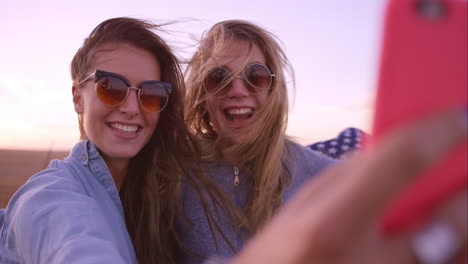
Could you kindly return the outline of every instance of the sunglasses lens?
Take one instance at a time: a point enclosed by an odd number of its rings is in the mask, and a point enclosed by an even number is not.
[[[156,83],[149,83],[141,85],[140,96],[140,101],[145,109],[151,112],[158,112],[162,110],[166,106],[168,102],[168,94],[165,88],[162,84]]]
[[[222,67],[221,67],[213,69],[210,73],[209,73],[204,82],[205,87],[208,93],[212,94],[216,94],[221,96],[226,94],[229,90],[229,87],[226,85],[229,78],[230,72],[226,69]]]
[[[269,89],[272,81],[272,77],[270,72],[265,66],[258,64],[254,64],[245,69],[244,73],[244,77],[247,82],[247,88],[251,93],[255,93],[259,90]]]
[[[109,105],[116,105],[122,102],[126,97],[128,89],[127,85],[121,80],[115,77],[111,76],[104,76],[97,81],[96,86],[96,91],[99,98],[104,104]]]

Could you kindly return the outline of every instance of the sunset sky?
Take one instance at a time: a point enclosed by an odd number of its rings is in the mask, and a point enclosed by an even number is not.
[[[193,51],[194,40],[215,23],[227,19],[246,19],[265,27],[282,40],[286,53],[295,69],[296,79],[296,89],[291,91],[291,104],[288,133],[304,144],[335,137],[344,128],[352,126],[369,131],[378,62],[379,49],[383,18],[384,0],[365,0],[357,1],[341,0],[261,1],[249,0],[227,1],[204,0],[196,1],[159,0],[145,1],[48,1],[2,1],[0,23],[0,148],[69,150],[78,140],[77,118],[72,103],[69,64],[74,54],[90,31],[102,21],[112,17],[125,16],[147,19],[157,23],[176,20],[180,22],[168,28],[173,33],[163,37],[176,46],[180,55],[187,58]]]

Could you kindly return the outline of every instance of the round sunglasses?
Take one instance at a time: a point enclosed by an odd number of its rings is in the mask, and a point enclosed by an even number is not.
[[[95,90],[98,97],[105,105],[112,106],[116,106],[125,101],[128,96],[130,89],[137,89],[139,104],[146,110],[150,112],[161,112],[167,105],[170,93],[171,93],[171,84],[159,81],[145,81],[141,83],[136,87],[130,86],[130,82],[124,77],[118,74],[99,70],[96,71],[84,79],[83,81],[79,82],[80,85],[88,81],[93,78],[96,84],[95,86]]]
[[[206,77],[204,81],[204,86],[207,92],[217,97],[225,97],[230,90],[232,86],[230,85],[234,77],[235,78],[242,78],[244,85],[248,91],[252,94],[257,94],[262,91],[270,89],[273,79],[275,75],[271,73],[269,69],[264,65],[259,63],[249,64],[242,72],[242,75],[233,77],[231,71],[224,67],[218,67],[211,70]]]

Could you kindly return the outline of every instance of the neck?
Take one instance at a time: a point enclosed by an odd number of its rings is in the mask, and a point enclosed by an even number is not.
[[[239,156],[235,153],[232,152],[232,148],[231,150],[228,146],[220,146],[220,150],[222,154],[223,159],[229,163],[233,165],[237,165],[240,161],[240,160]]]
[[[239,162],[239,158],[235,155],[231,153],[226,153],[224,150],[223,152],[223,159],[229,163],[235,165]]]
[[[242,160],[241,156],[238,153],[238,151],[234,151],[232,150],[237,150],[239,145],[239,142],[229,137],[224,137],[226,138],[220,138],[217,140],[216,147],[221,154],[224,160],[233,165],[239,165],[239,164]]]
[[[128,166],[129,160],[127,159],[111,159],[104,157],[104,159],[114,181],[117,191],[120,191],[121,186],[126,175],[128,170]]]

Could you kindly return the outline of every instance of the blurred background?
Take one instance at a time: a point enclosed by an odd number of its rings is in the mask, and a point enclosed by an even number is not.
[[[288,128],[288,134],[296,138],[301,144],[309,144],[334,137],[346,127],[356,127],[368,132],[372,111],[384,7],[384,0],[362,0],[357,2],[342,0],[306,0],[272,1],[254,0],[220,1],[214,0],[184,1],[179,0],[125,1],[52,1],[54,0],[2,1],[0,23],[0,207],[4,207],[10,194],[30,176],[46,166],[51,158],[63,158],[79,138],[76,115],[72,103],[69,64],[74,54],[90,31],[101,22],[111,17],[126,16],[147,19],[157,23],[179,21],[167,27],[170,33],[163,35],[175,48],[181,58],[189,58],[201,34],[215,23],[227,19],[247,19],[269,30],[279,38],[295,70],[296,86],[290,93],[291,104]]]

